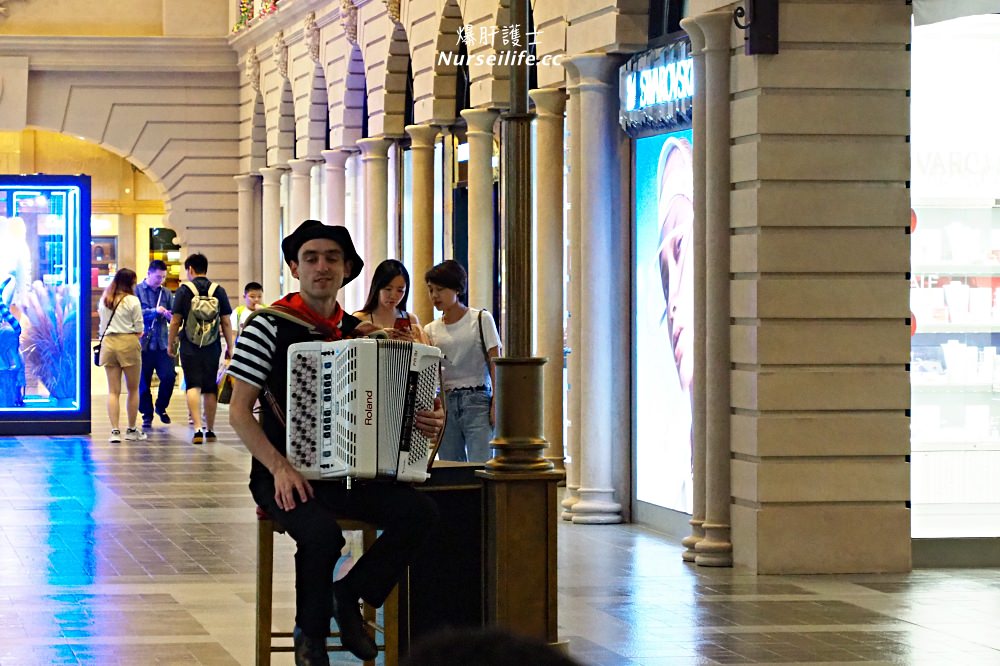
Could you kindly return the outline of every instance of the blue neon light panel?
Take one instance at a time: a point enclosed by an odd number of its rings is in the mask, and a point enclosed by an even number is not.
[[[90,336],[89,325],[90,281],[82,278],[90,276],[90,178],[86,176],[0,176],[0,434],[82,434],[90,431]]]

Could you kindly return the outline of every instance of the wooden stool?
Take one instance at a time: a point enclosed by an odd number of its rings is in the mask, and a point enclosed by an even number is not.
[[[273,548],[275,532],[284,533],[279,525],[269,518],[265,512],[258,507],[256,601],[256,642],[255,653],[257,666],[270,666],[272,652],[294,652],[294,647],[289,643],[293,632],[272,632]],[[383,634],[383,640],[377,649],[385,654],[385,666],[395,666],[398,662],[398,586],[390,594],[384,606],[383,625],[376,624],[376,608],[363,604],[362,615],[371,632]],[[342,531],[361,531],[363,535],[363,547],[366,552],[373,544],[377,535],[375,526],[366,522],[347,519],[337,519]],[[328,652],[347,651],[338,643],[326,646]],[[365,661],[365,666],[375,666],[375,660]],[[284,639],[281,645],[275,643],[272,639]],[[331,632],[330,637],[339,637],[339,632]]]

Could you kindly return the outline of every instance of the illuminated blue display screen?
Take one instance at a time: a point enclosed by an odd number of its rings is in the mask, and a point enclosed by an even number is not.
[[[81,278],[90,274],[89,236],[90,214],[90,178],[86,176],[0,176],[0,434],[78,434],[90,431],[89,301],[90,282]]]
[[[691,393],[694,371],[694,305],[693,224],[694,220],[692,131],[687,130],[641,138],[635,141],[635,215],[634,246],[635,306],[636,496],[638,500],[685,513],[692,513],[692,416]]]

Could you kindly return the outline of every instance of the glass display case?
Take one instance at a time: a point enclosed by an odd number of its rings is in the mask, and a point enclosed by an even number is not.
[[[1000,511],[1000,361],[996,356],[1000,341],[1000,208],[923,208],[915,209],[916,226],[912,238],[911,310],[915,316],[911,349],[912,405],[911,419],[913,536],[919,538],[1000,536],[1000,525],[990,518]]]
[[[90,431],[90,318],[79,315],[82,305],[90,303],[91,287],[89,222],[90,206],[90,179],[86,176],[0,176],[0,364],[0,434],[82,434]]]

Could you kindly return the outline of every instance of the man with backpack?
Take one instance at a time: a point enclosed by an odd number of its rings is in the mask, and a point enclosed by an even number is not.
[[[178,353],[176,345],[180,334],[180,359],[185,378],[187,403],[194,420],[193,445],[216,440],[214,425],[217,407],[217,380],[220,357],[222,350],[220,337],[226,340],[226,359],[231,358],[234,342],[234,337],[230,319],[232,309],[224,289],[207,278],[208,260],[203,254],[194,253],[183,262],[189,280],[182,283],[175,293],[168,343],[169,353],[173,356]],[[205,423],[203,428],[199,398],[203,398]]]

